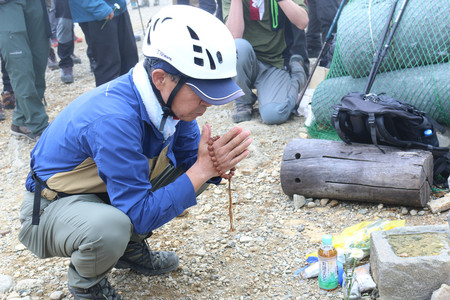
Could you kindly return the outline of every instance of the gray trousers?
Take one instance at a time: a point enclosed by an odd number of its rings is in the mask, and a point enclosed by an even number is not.
[[[291,114],[295,105],[300,90],[306,81],[306,76],[303,72],[301,78],[296,77],[292,77],[288,71],[274,67],[258,60],[251,44],[246,39],[236,39],[235,42],[237,50],[237,76],[234,78],[236,82],[242,89],[245,95],[235,100],[235,105],[253,105],[258,99],[258,108],[263,122],[267,124],[280,124],[286,121]],[[257,96],[252,92],[252,88],[257,89]]]
[[[91,194],[74,195],[51,201],[41,198],[41,213],[39,225],[31,225],[34,194],[27,191],[20,212],[20,220],[22,224],[18,239],[32,252],[41,258],[56,257],[70,257],[72,263],[75,268],[69,267],[68,276],[69,285],[81,288],[88,288],[99,282],[115,265],[124,252],[130,240],[139,241],[145,237],[133,235],[133,226],[128,216],[118,209],[105,203],[95,195]]]
[[[16,99],[16,106],[13,113],[12,124],[19,126],[26,126],[35,135],[40,135],[48,125],[48,119],[42,99],[45,91],[45,73],[49,51],[49,40],[46,34],[45,21],[46,13],[45,15],[40,1],[32,0],[15,0],[0,5],[0,49],[2,56],[6,63],[6,67]]]

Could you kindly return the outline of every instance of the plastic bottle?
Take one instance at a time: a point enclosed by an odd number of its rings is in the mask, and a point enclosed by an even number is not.
[[[328,234],[322,236],[322,244],[318,251],[319,269],[319,274],[318,278],[319,282],[319,288],[323,290],[330,291],[335,290],[338,286],[339,279],[338,276],[337,255],[337,251],[332,244],[332,236]]]

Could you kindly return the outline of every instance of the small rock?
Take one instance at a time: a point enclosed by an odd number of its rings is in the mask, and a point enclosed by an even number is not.
[[[379,209],[377,210],[382,210],[384,206],[382,203],[380,204],[378,204],[377,208]]]
[[[293,196],[293,202],[294,208],[295,210],[299,209],[304,206],[306,202],[306,198],[304,196],[295,194]]]
[[[408,209],[404,207],[402,207],[401,212],[402,215],[407,215],[408,213]]]
[[[421,216],[425,215],[425,211],[423,210],[422,210],[418,212],[418,215]]]
[[[329,200],[330,199],[324,198],[320,200],[320,206],[324,207],[328,204]]]
[[[44,283],[43,280],[39,279],[23,279],[25,280],[20,280],[15,286],[15,290],[18,291],[30,291],[34,289],[41,289],[44,287]]]
[[[5,231],[0,231],[0,236],[3,236],[11,232],[11,230],[3,230]]]
[[[340,203],[336,200],[332,200],[330,203],[331,208],[332,207],[335,207]]]
[[[64,293],[61,291],[56,291],[50,294],[50,299],[53,300],[59,300],[63,298],[64,297]]]
[[[307,139],[309,137],[307,133],[301,132],[299,135],[300,138]]]
[[[253,238],[248,236],[243,236],[238,240],[242,243],[245,243],[249,242],[253,240]]]
[[[308,209],[309,208],[313,208],[316,207],[316,203],[312,201],[308,203],[307,204]]]
[[[364,215],[368,213],[369,212],[368,209],[364,208],[363,209],[359,209],[358,211],[359,213]]]
[[[205,256],[206,254],[206,252],[204,248],[201,248],[196,251],[196,255],[201,256]]]
[[[410,215],[415,216],[417,215],[417,210],[413,209],[410,211]]]
[[[15,250],[17,251],[21,251],[26,250],[26,247],[22,244],[18,244],[15,246]]]
[[[7,275],[0,274],[0,294],[4,294],[4,293],[9,291],[13,284],[13,279],[11,276]]]
[[[450,299],[450,286],[449,286],[446,284],[442,284],[440,288],[438,290],[434,291],[430,300],[443,300]]]
[[[445,197],[441,198],[428,202],[428,207],[431,211],[432,213],[436,213],[448,210],[450,209],[450,197]]]
[[[236,246],[236,242],[237,241],[234,240],[230,241],[230,242],[227,247],[234,248]]]
[[[203,208],[204,212],[208,212],[211,211],[212,208],[211,205],[207,204],[205,204]]]

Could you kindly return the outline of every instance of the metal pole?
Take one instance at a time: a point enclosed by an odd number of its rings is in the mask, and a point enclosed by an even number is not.
[[[396,0],[393,6],[390,17],[389,22],[387,23],[384,35],[376,56],[374,60],[374,63],[370,72],[369,77],[364,93],[367,94],[369,93],[375,79],[377,73],[381,65],[381,63],[385,56],[388,49],[393,36],[397,28],[399,23],[405,7],[408,1],[409,0],[404,0],[404,1],[390,31],[388,39],[384,42],[389,25],[391,23],[395,8],[398,0]]]
[[[145,35],[145,29],[143,23],[143,21],[140,8],[139,1],[140,0],[136,0],[137,5],[139,13],[141,24],[142,28],[143,36]]]
[[[327,34],[325,43],[323,45],[320,51],[317,59],[315,62],[305,85],[298,97],[296,103],[294,107],[294,113],[296,113],[302,99],[311,80],[315,70],[320,61],[326,47],[330,45],[332,40],[332,34],[336,25],[342,10],[347,0],[342,0],[342,1],[335,16]]]

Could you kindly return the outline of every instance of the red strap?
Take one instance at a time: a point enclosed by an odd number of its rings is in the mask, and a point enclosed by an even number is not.
[[[260,20],[259,13],[259,7],[255,7],[251,4],[254,2],[251,0],[249,1],[250,9],[250,19],[253,20],[258,20],[258,21]]]

